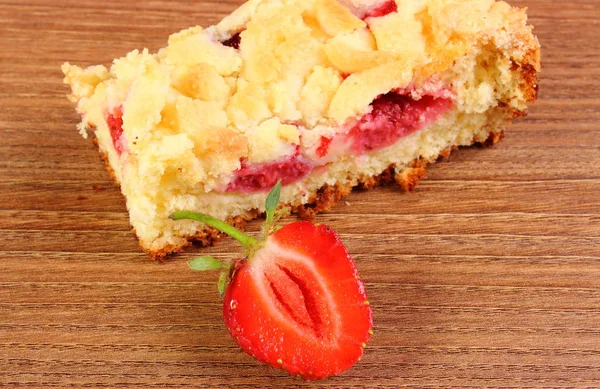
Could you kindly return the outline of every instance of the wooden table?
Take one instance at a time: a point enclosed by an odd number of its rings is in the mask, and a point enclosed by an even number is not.
[[[82,140],[74,128],[78,118],[66,97],[59,65],[64,61],[86,65],[109,62],[136,47],[160,48],[170,33],[197,24],[210,25],[235,8],[237,0],[224,1],[0,0],[0,378],[0,387],[174,388],[319,387],[352,388],[515,387],[600,388],[600,2],[596,0],[520,0],[513,3],[529,6],[529,15],[544,48],[540,98],[528,117],[510,128],[504,141],[492,149],[462,149],[445,162],[435,165],[416,193],[402,194],[395,186],[356,193],[318,220],[335,228],[355,257],[374,309],[375,334],[361,362],[342,376],[311,384],[259,364],[238,349],[222,325],[215,273],[198,274],[187,269],[186,261],[200,252],[222,258],[233,255],[239,248],[229,239],[207,250],[192,249],[164,263],[148,261],[131,234],[123,198],[106,173],[91,142]]]

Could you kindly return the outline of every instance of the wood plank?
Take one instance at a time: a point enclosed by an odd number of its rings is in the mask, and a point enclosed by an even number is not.
[[[361,362],[344,374],[318,383],[305,382],[258,363],[238,349],[224,327],[216,285],[217,273],[191,273],[185,261],[202,254],[224,259],[234,257],[239,247],[227,238],[213,248],[194,248],[161,263],[149,261],[131,233],[124,198],[105,170],[91,141],[82,139],[75,129],[78,117],[66,95],[59,66],[66,60],[81,65],[106,64],[135,48],[159,49],[171,33],[196,24],[210,25],[234,9],[243,0],[153,0],[145,2],[74,0],[0,0],[0,244],[0,387],[5,388],[375,388],[600,388],[600,113],[600,1],[514,0],[512,4],[525,7],[543,46],[539,101],[530,109],[530,115],[511,126],[497,147],[461,149],[429,169],[428,177],[414,193],[404,194],[395,186],[356,192],[318,219],[337,230],[356,261],[374,309],[375,333]],[[259,232],[259,223],[252,222],[248,231]]]

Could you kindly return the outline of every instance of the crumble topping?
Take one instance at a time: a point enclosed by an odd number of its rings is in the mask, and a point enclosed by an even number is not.
[[[261,123],[259,126],[249,130],[246,134],[249,148],[248,162],[253,163],[264,163],[275,160],[292,153],[296,150],[296,146],[300,144],[300,134],[297,126],[281,123],[278,118],[271,118]]]
[[[128,154],[129,163],[156,159],[163,164],[157,171],[168,171],[167,163],[157,156],[159,146],[168,136],[194,146],[179,157],[190,158],[178,175],[181,182],[200,184],[207,191],[220,188],[230,183],[232,172],[243,168],[241,160],[250,165],[270,163],[293,155],[297,146],[308,149],[307,141],[320,142],[321,138],[333,140],[319,151],[329,157],[324,150],[335,146],[337,133],[349,131],[345,123],[359,121],[377,112],[378,100],[392,91],[423,90],[433,74],[442,73],[472,45],[473,41],[499,29],[508,16],[516,23],[525,24],[525,13],[493,0],[250,0],[218,24],[206,29],[196,26],[170,36],[166,47],[153,54],[136,50],[115,61],[109,70],[101,65],[84,69],[68,64],[63,65],[65,81],[72,86],[71,100],[77,102],[82,117],[81,132],[95,124],[97,132],[107,131],[111,134],[116,152]],[[106,112],[116,112],[115,107],[122,107],[122,117],[106,116]],[[372,127],[360,125],[353,131],[355,139],[360,139],[358,132]],[[486,85],[481,85],[481,95],[489,95]],[[372,146],[361,145],[355,149],[362,152]],[[375,132],[364,137],[376,138],[380,135]]]

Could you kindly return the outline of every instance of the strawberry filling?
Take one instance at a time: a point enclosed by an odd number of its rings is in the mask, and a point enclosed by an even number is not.
[[[259,191],[265,191],[269,190],[281,179],[282,185],[287,185],[297,181],[308,174],[313,169],[313,164],[301,155],[298,149],[294,155],[288,156],[273,162],[256,164],[246,164],[245,160],[242,160],[242,166],[234,172],[234,177],[227,187],[226,191],[248,193]]]
[[[321,136],[320,143],[316,151],[317,156],[322,157],[323,157],[328,154],[329,147],[332,141],[332,138]]]
[[[272,162],[257,164],[248,164],[243,159],[241,168],[233,172],[233,178],[225,190],[229,192],[248,193],[270,190],[279,179],[284,186],[296,182],[311,172],[314,168],[335,160],[337,154],[351,152],[360,155],[392,145],[401,139],[427,126],[452,108],[453,102],[447,90],[443,88],[413,99],[410,89],[396,91],[381,95],[371,103],[371,111],[358,119],[354,119],[345,124],[343,134],[333,137],[322,136],[315,151],[318,160],[314,161],[303,156],[299,147],[294,154]],[[328,159],[322,159],[331,154]]]
[[[397,12],[397,3],[393,0],[389,0],[382,3],[371,9],[364,15],[363,20],[372,17],[381,17],[389,14],[393,12]]]
[[[124,149],[124,143],[122,138],[123,134],[123,129],[122,110],[120,107],[115,109],[113,113],[108,115],[106,120],[108,127],[113,143],[114,148],[119,156],[121,155]]]
[[[363,154],[370,151],[377,150],[395,143],[401,138],[409,135],[423,128],[449,110],[453,104],[451,99],[426,95],[419,100],[413,100],[409,95],[400,95],[392,92],[378,97],[371,105],[373,110],[356,121],[349,123],[350,129],[347,136],[351,139],[352,144],[351,149],[358,154]]]

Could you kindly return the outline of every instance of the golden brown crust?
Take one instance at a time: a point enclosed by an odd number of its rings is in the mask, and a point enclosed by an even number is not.
[[[519,63],[513,61],[511,70],[521,76],[522,80],[519,88],[524,97],[526,102],[531,103],[537,100],[539,89],[538,81],[540,64],[539,61],[539,48],[528,52],[523,61]],[[519,110],[508,106],[508,103],[503,101],[499,101],[498,105],[503,108],[508,109],[510,119],[514,119],[527,116],[527,112],[524,110]]]
[[[409,168],[404,170],[400,172],[395,175],[396,182],[401,188],[404,192],[409,192],[415,189],[418,184],[422,179],[426,178],[427,170],[423,167],[417,167],[415,168]]]
[[[337,184],[333,186],[327,185],[319,189],[307,204],[303,204],[292,208],[292,213],[298,214],[302,219],[309,220],[313,220],[317,213],[323,212],[329,210],[338,202],[352,191],[351,185],[347,184]]]
[[[527,102],[534,102],[537,98],[539,89],[538,84],[538,76],[540,65],[540,52],[539,47],[529,51],[525,56],[524,60],[520,63],[513,63],[513,69],[521,75],[523,82],[520,86],[520,88]]]
[[[485,141],[480,143],[482,146],[486,147],[490,147],[496,144],[501,141],[504,137],[504,131],[500,131],[502,132],[494,133],[490,133]]]

